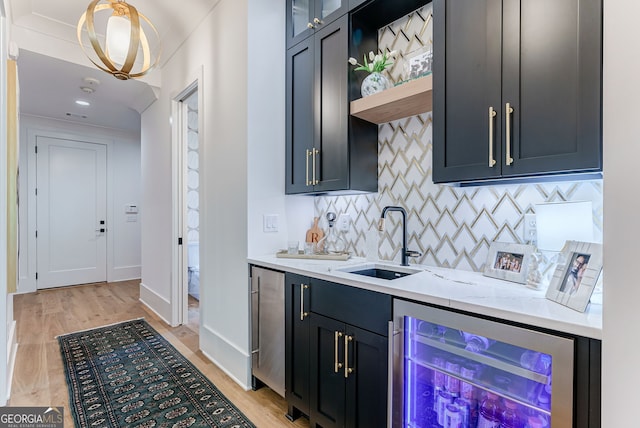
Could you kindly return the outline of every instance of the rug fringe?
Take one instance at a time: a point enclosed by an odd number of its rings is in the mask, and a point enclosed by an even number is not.
[[[58,338],[67,336],[92,330],[108,327],[114,326],[119,324],[126,323],[134,321],[145,320],[145,318],[143,317],[138,317],[140,318],[136,318],[128,320],[120,321],[109,324],[98,326],[76,331],[63,334],[55,336],[54,339],[58,340]]]

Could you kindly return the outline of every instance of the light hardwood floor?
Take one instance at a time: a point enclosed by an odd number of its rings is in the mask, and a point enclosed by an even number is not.
[[[139,280],[113,283],[104,283],[67,287],[14,296],[14,314],[17,325],[18,352],[9,406],[65,406],[65,427],[73,427],[73,421],[69,412],[68,395],[58,343],[55,338],[59,335],[98,327],[127,320],[143,317],[217,386],[219,390],[243,412],[258,428],[309,427],[308,419],[300,418],[291,424],[285,417],[286,401],[268,388],[262,388],[257,391],[246,391],[206,358],[198,349],[198,320],[197,302],[190,301],[189,325],[171,328],[139,302]]]

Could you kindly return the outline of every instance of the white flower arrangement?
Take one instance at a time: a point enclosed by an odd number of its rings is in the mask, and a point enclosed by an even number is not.
[[[358,66],[353,70],[360,71],[366,71],[370,73],[375,72],[381,72],[394,63],[390,60],[395,56],[397,52],[395,50],[390,52],[385,52],[381,54],[376,54],[372,51],[369,52],[367,60],[367,55],[364,55],[364,65],[357,62],[355,58],[351,57],[347,60],[351,65]]]

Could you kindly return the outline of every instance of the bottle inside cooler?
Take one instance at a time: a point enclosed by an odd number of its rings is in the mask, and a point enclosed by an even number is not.
[[[405,398],[405,426],[413,428],[459,428],[548,428],[550,419],[552,359],[550,355],[519,347],[473,333],[407,317],[405,321]]]

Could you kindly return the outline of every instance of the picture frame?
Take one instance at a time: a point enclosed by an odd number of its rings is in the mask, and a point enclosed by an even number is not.
[[[403,68],[404,74],[404,80],[407,81],[415,79],[429,74],[432,72],[433,52],[431,46],[424,46],[405,55]]]
[[[527,280],[529,265],[529,261],[534,248],[532,245],[514,243],[496,242],[492,242],[489,251],[485,265],[483,275],[490,277],[518,283],[525,284]]]
[[[597,243],[574,241],[566,241],[561,253],[560,261],[556,267],[546,293],[546,298],[580,312],[585,312],[602,271],[603,261],[602,245]]]

